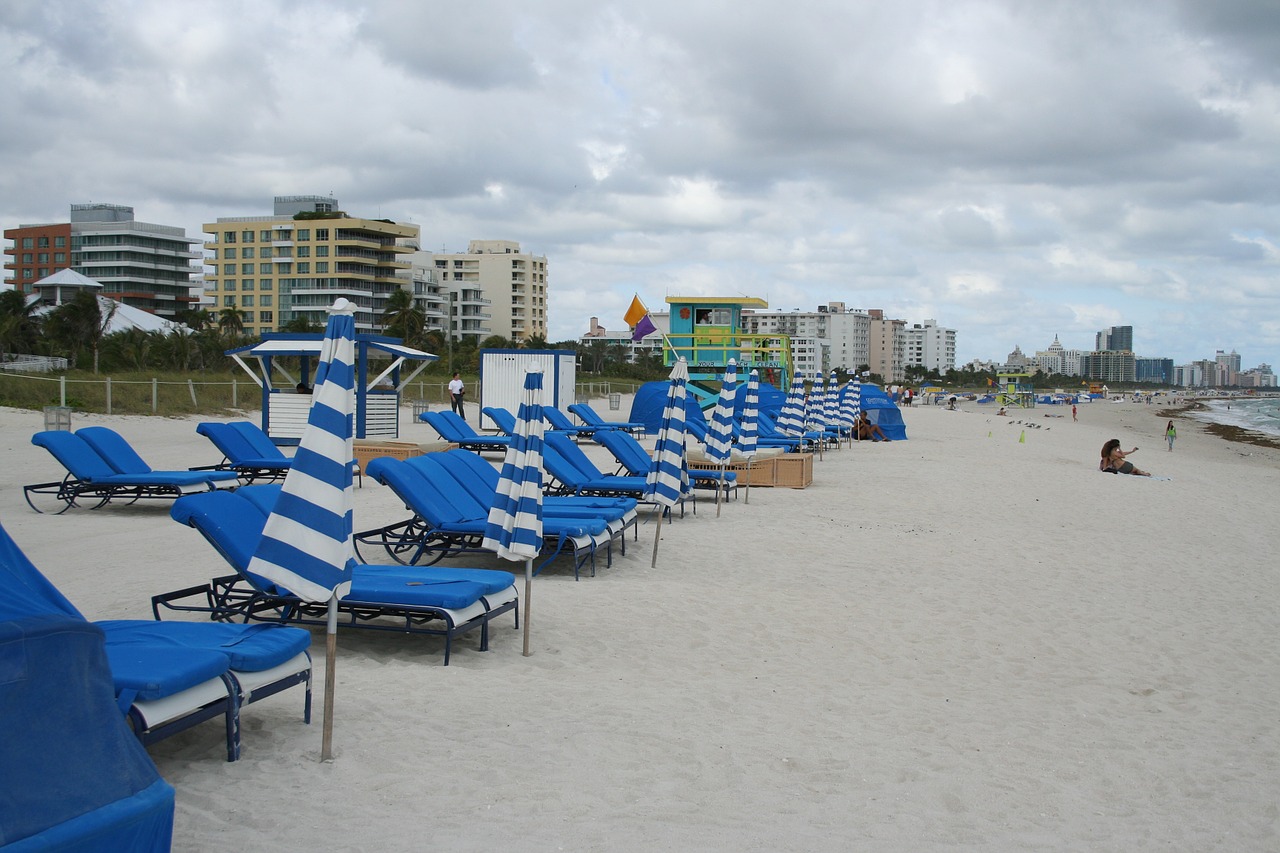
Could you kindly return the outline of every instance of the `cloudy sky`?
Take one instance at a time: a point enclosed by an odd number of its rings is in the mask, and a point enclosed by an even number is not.
[[[268,213],[274,194],[334,194],[352,214],[418,223],[427,249],[462,251],[470,239],[511,239],[550,260],[552,340],[579,336],[593,314],[616,329],[634,292],[657,309],[667,295],[761,295],[773,308],[810,310],[830,300],[957,329],[959,362],[1045,348],[1056,334],[1067,348],[1091,349],[1099,328],[1132,324],[1138,354],[1188,361],[1235,348],[1248,368],[1263,361],[1280,368],[1280,4],[1270,0],[1006,0],[868,0],[579,2],[186,0],[0,0],[0,223],[66,221],[70,202],[132,204],[140,220],[185,227],[193,236],[217,216]]]

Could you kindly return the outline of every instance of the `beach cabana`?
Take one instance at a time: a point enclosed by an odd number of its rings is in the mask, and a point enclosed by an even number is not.
[[[859,409],[868,413],[868,419],[879,427],[889,439],[894,441],[907,440],[905,425],[899,408],[880,386],[865,382],[858,385],[848,385],[843,393],[848,394],[857,388],[859,395]]]

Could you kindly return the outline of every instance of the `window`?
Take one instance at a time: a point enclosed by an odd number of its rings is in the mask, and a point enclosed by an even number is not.
[[[251,259],[255,257],[255,249],[252,247],[247,247],[242,250],[241,257],[245,259]]]
[[[224,264],[223,269],[224,275],[233,275],[235,272],[236,264]]]
[[[268,275],[272,273],[272,264],[268,263],[259,263],[259,273],[263,275]]]
[[[254,232],[251,230],[246,230],[242,232],[242,242],[250,243],[254,242]]]
[[[66,263],[66,253],[62,252],[54,253],[54,263]]]
[[[242,263],[240,266],[240,271],[242,275],[250,275],[254,274],[255,266],[253,263]]]
[[[48,268],[40,268],[38,274],[41,279],[49,275],[50,272]]]
[[[224,289],[228,291],[236,291],[236,284],[235,279],[228,279],[225,281],[225,285]]]
[[[259,305],[263,307],[268,307],[273,305],[273,296],[270,294],[262,294],[259,299]]]
[[[310,246],[298,246],[296,252],[296,257],[301,258],[310,257]]]
[[[263,259],[267,259],[273,257],[273,250],[269,247],[262,247],[259,257]]]
[[[316,246],[315,255],[317,257],[329,257],[329,246],[323,245],[319,246]]]
[[[250,294],[251,295],[243,295],[241,298],[241,307],[254,307],[254,295]]]
[[[259,281],[260,290],[268,291],[273,289],[273,285],[274,283],[272,279],[263,279]]]
[[[255,288],[255,283],[254,279],[243,279],[241,282],[241,289],[245,291],[253,291]]]
[[[42,236],[38,238],[38,244],[37,244],[39,248],[49,248],[49,238],[46,236]]]
[[[292,257],[292,247],[277,247],[274,251],[274,257]]]
[[[329,271],[329,262],[316,262],[316,274],[327,274]]]
[[[293,274],[293,263],[279,263],[276,271],[280,274]]]
[[[270,242],[272,232],[269,230],[262,230],[260,233],[260,238],[261,242]]]
[[[34,249],[34,242],[33,238],[29,237],[22,238],[22,249]]]
[[[233,244],[237,242],[236,237],[236,233],[233,231],[226,231],[223,235],[223,243]]]
[[[273,311],[263,311],[259,312],[259,322],[266,324],[273,323]]]
[[[316,229],[316,241],[328,241],[330,238],[329,233],[329,229]]]
[[[22,277],[25,279],[34,279],[34,272],[31,268],[27,268],[22,270]]]
[[[22,253],[22,262],[25,264],[29,264],[34,263],[34,253]]]
[[[237,256],[235,248],[227,248],[223,250],[223,259],[235,259]]]
[[[56,248],[66,248],[66,236],[56,236],[54,239],[54,244]]]
[[[255,323],[255,312],[251,311],[242,311],[243,317],[243,321],[246,323]]]
[[[298,274],[310,274],[310,262],[299,262],[297,265],[297,270],[296,270]]]
[[[43,252],[38,254],[38,263],[49,263],[49,253]]]
[[[224,307],[235,307],[235,296],[224,296]]]
[[[310,241],[310,229],[298,229],[297,234],[297,241]]]

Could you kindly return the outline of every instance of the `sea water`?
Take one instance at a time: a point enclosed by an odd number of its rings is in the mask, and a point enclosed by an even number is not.
[[[1193,418],[1209,422],[1230,425],[1271,435],[1280,435],[1280,397],[1266,397],[1262,398],[1240,398],[1209,400],[1203,401],[1208,409],[1189,413]]]

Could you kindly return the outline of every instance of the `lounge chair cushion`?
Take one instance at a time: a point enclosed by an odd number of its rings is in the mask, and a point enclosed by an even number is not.
[[[464,579],[442,579],[415,569],[393,566],[359,565],[354,573],[350,592],[342,600],[348,604],[366,602],[384,605],[390,604],[437,607],[453,610],[461,610],[475,603],[479,597],[486,593],[485,585]],[[506,575],[506,585],[496,588],[495,592],[510,587],[514,580],[510,573],[501,573]]]
[[[78,429],[74,434],[82,439],[119,475],[141,477],[143,482],[179,486],[195,486],[211,482],[233,481],[238,478],[234,472],[220,471],[157,471],[151,468],[125,439],[113,430],[100,426],[91,426]]]
[[[96,623],[106,632],[108,649],[144,644],[147,648],[214,650],[226,655],[231,669],[244,672],[258,672],[267,670],[286,662],[310,647],[311,635],[306,630],[263,624],[248,625],[221,623],[161,622],[137,620],[107,620]]]
[[[159,648],[137,644],[109,645],[105,648],[116,692],[135,691],[137,700],[148,701],[164,698],[221,676],[229,669],[229,658],[219,652],[188,647]]]

